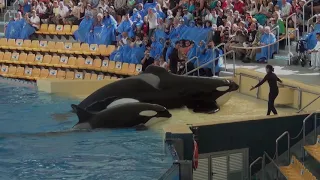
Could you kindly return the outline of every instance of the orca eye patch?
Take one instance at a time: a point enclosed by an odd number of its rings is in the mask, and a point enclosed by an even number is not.
[[[229,86],[219,86],[221,87],[217,87],[216,90],[222,92],[227,91],[229,88]]]

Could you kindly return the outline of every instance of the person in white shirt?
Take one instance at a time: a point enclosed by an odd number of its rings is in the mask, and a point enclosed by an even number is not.
[[[281,18],[286,19],[286,16],[287,18],[290,14],[291,10],[291,4],[285,0],[282,0],[282,5],[281,14]]]
[[[32,17],[31,15],[30,21],[31,25],[37,30],[39,30],[40,26],[40,19],[37,15],[35,10],[32,11]]]
[[[307,52],[311,53],[311,65],[312,67],[308,69],[313,69],[315,71],[319,71],[320,69],[319,70],[320,64],[320,32],[318,32],[317,34],[316,32],[317,42],[316,46],[312,49]]]
[[[158,25],[157,18],[157,14],[153,12],[153,11],[150,7],[148,10],[148,14],[149,15],[145,16],[146,23],[147,21],[149,25],[149,36],[150,38],[153,34]]]
[[[40,2],[38,6],[37,4],[36,11],[39,15],[40,16],[46,13],[47,8],[44,4],[43,2]]]

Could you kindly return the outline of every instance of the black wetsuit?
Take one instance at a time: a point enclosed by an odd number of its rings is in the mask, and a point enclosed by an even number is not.
[[[256,88],[260,86],[267,80],[270,88],[268,104],[268,108],[267,115],[270,115],[271,111],[275,114],[277,114],[277,111],[274,106],[274,102],[276,98],[278,95],[279,91],[277,83],[277,81],[282,82],[276,75],[277,74],[271,73],[267,73],[263,80],[258,83],[255,87]]]

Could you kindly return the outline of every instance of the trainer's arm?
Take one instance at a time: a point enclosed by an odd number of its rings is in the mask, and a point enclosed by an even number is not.
[[[255,86],[250,89],[251,90],[252,90],[260,86],[265,83],[265,82],[268,78],[268,74],[262,79],[264,80],[262,80]]]

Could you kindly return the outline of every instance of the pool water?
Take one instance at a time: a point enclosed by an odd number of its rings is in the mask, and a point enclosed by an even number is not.
[[[6,180],[25,179],[40,180],[46,179],[91,180],[107,179],[114,180],[147,180],[158,179],[172,164],[172,160],[169,154],[165,154],[163,146],[162,135],[154,130],[142,131],[136,131],[132,129],[104,130],[100,130],[89,132],[47,133],[45,132],[56,132],[65,131],[71,128],[77,121],[77,117],[74,115],[67,119],[58,121],[53,118],[51,114],[70,111],[70,103],[78,103],[78,100],[68,99],[38,92],[33,85],[25,85],[20,82],[14,83],[0,82],[0,180]]]

